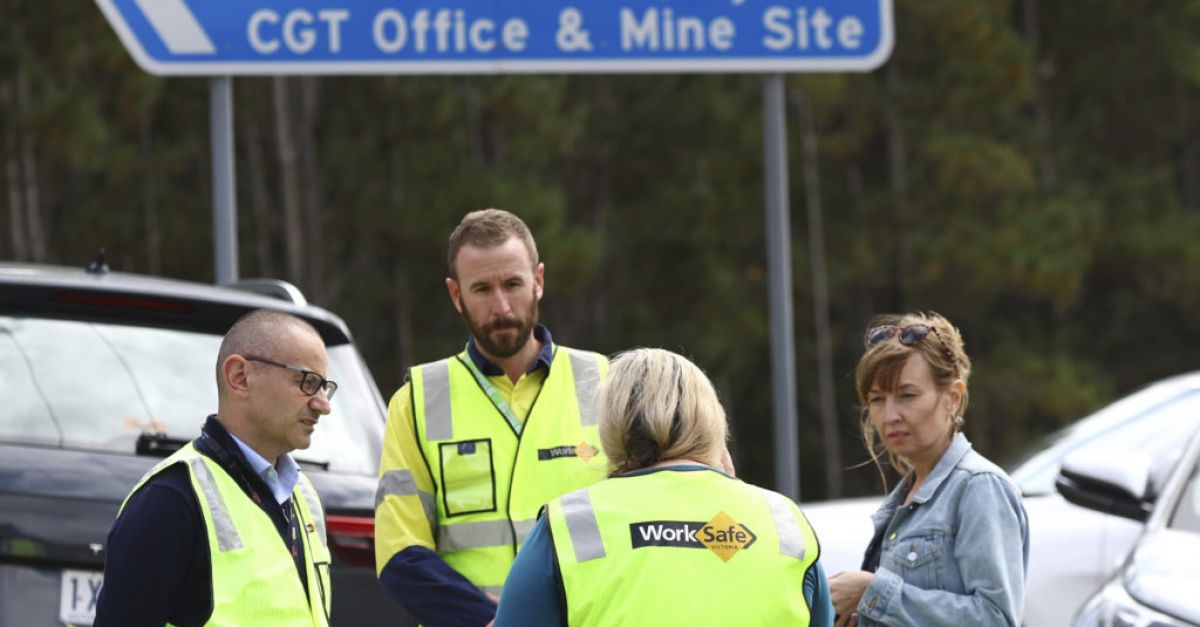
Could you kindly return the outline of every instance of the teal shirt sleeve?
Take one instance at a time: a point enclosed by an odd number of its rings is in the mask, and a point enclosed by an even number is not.
[[[494,627],[559,627],[564,624],[565,613],[559,593],[553,550],[546,515],[541,515],[521,548],[505,581],[498,610],[494,620]]]
[[[823,568],[818,560],[807,572],[804,579],[804,593],[807,604],[810,609],[810,626],[815,627],[832,627],[835,617],[828,582]]]

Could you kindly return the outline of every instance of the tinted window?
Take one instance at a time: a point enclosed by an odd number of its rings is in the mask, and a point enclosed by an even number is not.
[[[0,388],[7,408],[0,415],[0,441],[133,453],[139,433],[163,433],[178,439],[195,438],[205,417],[216,410],[215,363],[221,337],[211,334],[90,322],[0,316]],[[352,345],[329,347],[329,377],[340,384],[332,403],[332,413],[320,420],[310,449],[294,453],[298,459],[327,463],[331,469],[370,473],[375,472],[382,420],[375,392]]]
[[[1053,493],[1055,481],[1064,455],[1083,446],[1122,450],[1135,450],[1155,460],[1156,467],[1170,468],[1180,456],[1189,437],[1200,425],[1200,390],[1183,390],[1165,396],[1162,389],[1152,387],[1114,403],[1099,412],[1049,436],[1034,449],[1035,453],[1014,466],[1010,466],[1010,473],[1025,495]]]

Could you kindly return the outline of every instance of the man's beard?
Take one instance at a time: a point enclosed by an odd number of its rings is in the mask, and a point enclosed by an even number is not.
[[[519,352],[532,337],[532,331],[539,319],[538,303],[536,298],[532,299],[530,307],[524,319],[515,315],[508,317],[494,319],[482,324],[477,324],[460,295],[461,315],[479,348],[489,356],[502,359],[511,357]],[[516,329],[515,335],[491,336],[494,331]]]

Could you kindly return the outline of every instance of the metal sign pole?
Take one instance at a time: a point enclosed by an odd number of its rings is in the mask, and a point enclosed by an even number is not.
[[[770,308],[772,379],[776,480],[775,490],[797,501],[800,497],[799,480],[798,429],[796,413],[794,334],[792,292],[786,126],[783,79],[780,74],[766,76],[763,81],[764,149],[769,304]]]
[[[210,111],[213,199],[213,223],[215,278],[216,284],[228,284],[238,280],[237,219],[234,171],[234,142],[232,88],[232,79],[226,76],[210,78]]]

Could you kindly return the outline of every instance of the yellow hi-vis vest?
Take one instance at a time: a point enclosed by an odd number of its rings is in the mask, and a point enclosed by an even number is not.
[[[463,361],[471,358],[465,351],[454,357],[412,368],[409,375],[412,387],[414,428],[435,489],[437,553],[452,567],[485,592],[498,595],[520,545],[531,530],[541,507],[553,498],[605,478],[608,463],[600,448],[593,400],[601,377],[607,373],[608,364],[603,355],[556,346],[542,387],[518,435],[483,390]]]
[[[567,622],[571,627],[661,625],[808,626],[811,613],[804,596],[803,577],[818,559],[819,547],[814,533],[797,506],[783,495],[753,486],[711,470],[659,470],[640,475],[609,479],[551,502],[547,509],[548,522],[565,594]]]
[[[326,541],[324,513],[314,488],[302,472],[293,491],[291,503],[301,529],[306,560],[307,598],[291,554],[271,519],[218,463],[199,452],[189,443],[151,469],[130,492],[131,496],[157,474],[176,464],[185,464],[207,528],[211,566],[213,608],[207,626],[277,625],[282,626],[327,627],[330,608],[330,554]]]

